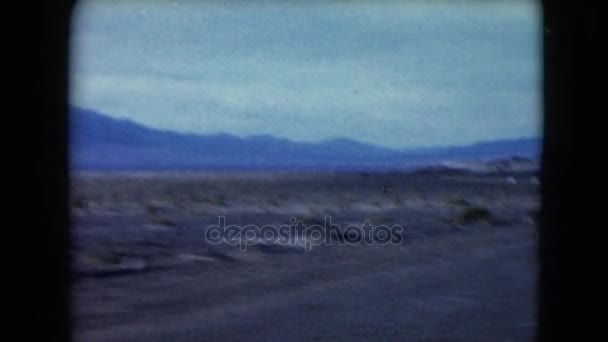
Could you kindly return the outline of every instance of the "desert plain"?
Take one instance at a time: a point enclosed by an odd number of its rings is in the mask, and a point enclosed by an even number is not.
[[[537,219],[540,203],[539,186],[535,172],[499,172],[477,173],[436,170],[409,172],[76,172],[71,175],[72,309],[74,340],[95,341],[358,340],[391,340],[522,341],[535,339],[537,275]],[[383,243],[368,243],[356,235],[331,235],[327,243],[297,243],[247,236],[245,251],[235,243],[209,241],[205,231],[222,217],[228,225],[282,226],[295,221],[308,225],[323,225],[329,217],[332,224],[343,226],[364,224],[404,227],[401,235]],[[300,241],[309,241],[304,231]]]

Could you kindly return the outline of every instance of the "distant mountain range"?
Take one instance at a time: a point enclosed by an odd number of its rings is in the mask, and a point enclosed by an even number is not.
[[[86,109],[71,107],[70,120],[70,164],[72,170],[259,170],[396,170],[449,163],[506,159],[514,157],[539,160],[541,140],[531,138],[483,142],[471,145],[416,149],[398,151],[342,138],[316,143],[302,143],[266,135],[242,138],[227,134],[202,135],[181,133],[148,128],[127,120],[120,120]]]

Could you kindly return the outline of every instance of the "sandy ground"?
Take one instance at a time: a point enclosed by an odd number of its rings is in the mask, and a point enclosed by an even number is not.
[[[74,339],[80,341],[314,340],[405,340],[518,341],[534,339],[536,312],[536,216],[540,197],[530,174],[497,175],[465,175],[441,173],[406,174],[330,173],[209,173],[151,173],[111,174],[75,174],[72,179],[73,289]],[[218,216],[224,216],[229,224],[288,225],[292,217],[307,224],[322,224],[327,215],[337,225],[370,223],[405,226],[403,238],[384,245],[334,235],[331,245],[312,245],[308,252],[302,244],[255,244],[242,251],[235,245],[211,243],[205,239],[205,228],[218,222]]]

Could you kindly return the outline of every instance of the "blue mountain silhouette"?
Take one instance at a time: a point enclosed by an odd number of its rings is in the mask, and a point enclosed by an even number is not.
[[[70,162],[72,170],[254,170],[259,169],[290,170],[310,169],[321,170],[395,170],[436,163],[447,160],[480,160],[517,157],[537,159],[540,152],[540,139],[530,138],[484,142],[466,146],[452,146],[399,151],[343,138],[333,139],[317,143],[302,143],[266,135],[259,135],[242,138],[227,134],[198,135],[148,128],[128,120],[115,119],[91,110],[71,106],[70,111]]]

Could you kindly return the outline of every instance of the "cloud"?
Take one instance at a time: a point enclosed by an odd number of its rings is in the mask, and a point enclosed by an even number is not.
[[[269,134],[299,141],[315,141],[341,136],[397,148],[471,143],[480,140],[540,135],[540,43],[538,6],[528,2],[491,3],[483,6],[476,2],[440,3],[343,3],[295,5],[270,2],[253,5],[244,2],[174,3],[158,1],[152,4],[83,2],[76,13],[73,28],[71,101],[79,106],[93,108],[117,117],[125,117],[150,126],[181,131],[204,133],[226,132],[238,135]]]

